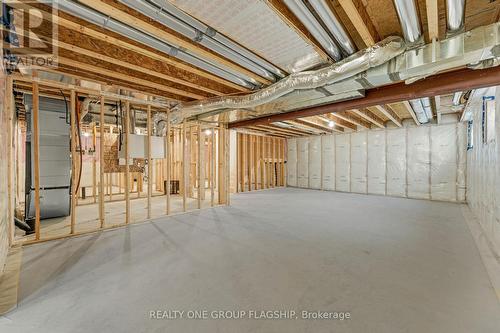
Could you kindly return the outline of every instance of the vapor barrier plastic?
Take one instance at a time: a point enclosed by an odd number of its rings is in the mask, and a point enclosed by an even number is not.
[[[297,185],[297,140],[295,139],[289,139],[287,142],[287,161],[286,165],[287,171],[287,185],[292,187],[296,187]]]
[[[298,138],[297,141],[298,152],[297,159],[298,159],[297,166],[297,187],[308,188],[309,186],[309,172],[308,168],[309,164],[309,138]]]
[[[335,140],[336,148],[335,152],[336,160],[335,166],[336,174],[336,190],[339,191],[350,192],[350,142],[351,134],[343,134],[341,135],[337,135]]]
[[[335,136],[330,135],[328,136],[321,136],[322,144],[322,189],[327,190],[335,190]]]
[[[386,151],[385,131],[368,131],[367,136],[368,134],[368,154],[368,193],[384,195],[385,194],[386,180],[385,174],[386,174]]]
[[[367,193],[367,131],[363,132],[353,133],[351,135],[351,192],[360,193]]]
[[[387,169],[386,173],[387,189],[386,194],[392,196],[406,196],[406,129],[398,129],[396,130],[392,130],[386,131],[387,153]]]
[[[321,166],[322,168],[321,159],[321,136],[313,136],[309,138],[309,187],[313,189],[321,189]]]
[[[430,146],[429,127],[416,127],[414,128],[409,128],[407,134],[407,160],[408,158],[407,167],[407,194],[409,198],[430,199]]]
[[[428,125],[416,127],[409,124],[403,128],[379,130],[373,130],[343,134],[318,136],[289,140],[289,147],[298,142],[298,156],[289,148],[289,163],[298,163],[297,173],[293,175],[293,168],[289,168],[289,186],[293,186],[294,180],[298,176],[298,187],[359,193],[364,193],[446,201],[464,201],[467,164],[465,159],[466,153],[466,132],[465,123],[453,123],[439,125]],[[478,175],[477,180],[484,176]],[[489,174],[493,172],[490,167]],[[495,210],[489,207],[489,211]]]

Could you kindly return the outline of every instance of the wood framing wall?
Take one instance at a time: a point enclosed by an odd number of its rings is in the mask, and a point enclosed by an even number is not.
[[[229,137],[227,127],[191,122],[173,126],[169,122],[169,110],[162,105],[147,98],[134,97],[123,90],[120,95],[97,91],[75,85],[69,85],[34,78],[23,77],[23,82],[30,82],[33,99],[33,130],[36,134],[39,125],[38,110],[38,98],[50,89],[61,89],[68,102],[70,122],[72,172],[71,214],[66,218],[48,223],[40,219],[39,199],[35,199],[35,233],[27,236],[14,226],[13,219],[2,215],[0,226],[10,230],[5,232],[0,228],[0,237],[7,237],[5,242],[0,238],[0,245],[9,244],[9,234],[13,243],[27,244],[108,229],[163,216],[229,203],[228,186]],[[19,207],[19,215],[23,217],[24,195],[16,195],[24,186],[24,175],[18,173],[13,191],[7,191],[8,180],[0,182],[1,190],[12,195],[13,206],[8,210],[7,195],[2,195],[0,205],[2,214],[14,213],[15,207]],[[83,97],[90,97],[100,111],[95,111],[91,121],[87,120],[83,124],[80,115]],[[35,190],[39,174],[40,162],[44,157],[35,134],[32,143]],[[114,101],[122,101],[124,123],[109,123],[109,107],[116,105]],[[140,135],[145,141],[144,155],[141,159],[131,155],[137,147],[131,147]],[[166,128],[160,133],[155,132],[152,118],[160,113],[167,122]],[[18,162],[12,158],[1,160],[0,172],[7,172],[8,162],[17,170]],[[2,112],[0,135],[16,136],[8,134],[7,113]],[[146,117],[147,125],[136,126],[136,114]],[[16,74],[5,79],[11,86],[7,91],[12,91],[12,81],[16,79]],[[26,143],[21,139],[13,151],[17,151]],[[162,151],[163,158],[150,155],[157,150]],[[2,95],[0,107],[4,105],[6,99]],[[121,135],[121,149],[119,149],[119,131]],[[2,152],[2,156],[10,156],[6,151]],[[2,145],[1,149],[7,149],[9,145]],[[23,119],[17,119],[17,123],[23,123]],[[83,158],[80,164],[80,152]],[[118,161],[122,155],[122,164]]]
[[[285,186],[285,152],[286,140],[282,138],[241,133],[237,133],[236,152],[237,150],[237,192],[241,192]]]

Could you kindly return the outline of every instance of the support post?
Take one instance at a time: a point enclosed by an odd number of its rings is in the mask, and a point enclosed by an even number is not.
[[[32,145],[34,160],[34,176],[35,198],[34,207],[35,205],[35,239],[38,240],[40,239],[40,184],[39,180],[40,176],[39,161],[39,88],[38,83],[34,81],[32,86],[33,92],[32,118],[33,122],[32,135]],[[38,72],[33,72],[33,76],[36,77]]]
[[[215,170],[215,165],[216,155],[215,156],[216,149],[215,134],[215,130],[216,129],[212,128],[211,133],[211,155],[210,164],[211,162],[210,169],[210,180],[211,200],[211,205],[213,208],[214,204],[214,194]]]
[[[70,95],[70,105],[71,137],[71,156],[72,162],[71,193],[71,209],[70,230],[70,234],[75,234],[76,214],[76,197],[78,194],[77,184],[76,177],[77,172],[76,157],[76,135],[77,127],[76,125],[78,121],[76,114],[76,95],[74,90],[71,90]]]
[[[100,98],[100,121],[99,119],[100,124],[99,129],[100,127],[100,138],[99,147],[100,145],[99,154],[99,209],[100,227],[104,228],[105,224],[104,203],[104,156],[105,144],[104,123],[105,99],[103,95]]]
[[[171,188],[170,184],[171,180],[171,158],[172,152],[171,154],[170,137],[170,131],[171,127],[170,122],[170,110],[167,110],[167,115],[166,138],[166,159],[167,163],[166,186],[167,186],[166,191],[166,214],[170,216],[171,208],[171,200],[170,196]]]
[[[147,164],[148,176],[147,199],[147,219],[151,219],[151,206],[152,184],[152,169],[151,146],[151,107],[149,104],[147,107]]]
[[[125,137],[125,146],[124,144],[125,152],[125,192],[126,212],[126,216],[125,223],[129,225],[130,219],[130,181],[129,158],[129,143],[130,135],[129,137],[130,127],[130,102],[128,101],[126,102],[125,117],[125,127],[124,131]]]
[[[186,140],[187,136],[186,131],[187,124],[185,119],[182,126],[182,140],[181,144],[182,154],[182,177],[183,191],[182,195],[183,211],[186,212],[187,208],[186,204],[187,198],[186,199],[187,193],[187,179],[188,173],[187,171],[189,166],[186,161],[187,160],[187,156],[186,149],[187,144]]]
[[[197,201],[197,205],[198,209],[201,209],[202,190],[204,190],[204,186],[202,186],[202,160],[201,156],[202,152],[202,132],[201,125],[197,126],[198,145],[197,162],[198,186]]]

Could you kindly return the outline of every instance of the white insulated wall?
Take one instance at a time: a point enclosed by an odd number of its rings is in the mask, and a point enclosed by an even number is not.
[[[288,140],[288,186],[346,192],[361,193],[447,201],[465,201],[465,196],[466,136],[465,123],[451,123],[449,124],[366,131],[344,134],[317,136]]]
[[[481,96],[470,101],[470,106],[473,110],[473,130],[474,144],[473,148],[467,152],[467,201],[472,211],[479,222],[486,236],[496,252],[500,256],[500,86],[488,89],[486,95],[491,96],[495,96],[496,105],[495,116],[495,127],[496,135],[494,141],[486,144],[482,142],[482,101]]]

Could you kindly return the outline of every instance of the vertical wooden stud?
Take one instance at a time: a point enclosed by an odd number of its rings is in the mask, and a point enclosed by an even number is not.
[[[215,130],[216,129],[212,128],[211,133],[211,155],[210,164],[211,162],[210,171],[210,180],[211,200],[211,205],[213,208],[214,204],[214,198],[215,194],[214,192],[215,172],[215,163],[216,157],[215,152],[216,148],[215,135]]]
[[[151,132],[152,128],[151,123],[151,107],[149,104],[147,107],[147,168],[148,172],[147,197],[147,219],[151,219],[151,206],[152,186],[152,169],[151,146]]]
[[[187,193],[187,183],[186,185],[188,175],[186,174],[188,169],[186,151],[187,142],[186,141],[187,137],[186,133],[186,129],[187,125],[185,120],[182,126],[182,141],[181,145],[182,153],[182,179],[183,189],[182,193],[183,211],[186,212],[187,208],[186,203],[187,197],[186,199]]]
[[[38,240],[40,239],[40,184],[39,177],[40,179],[39,158],[39,88],[38,84],[35,80],[32,85],[32,94],[33,98],[32,113],[33,126],[32,131],[32,140],[34,161],[34,176],[35,198],[34,207],[35,205],[35,239]],[[33,76],[36,77],[37,73],[33,71]]]
[[[70,230],[70,234],[75,234],[76,214],[76,197],[78,194],[76,175],[77,174],[76,153],[76,140],[77,122],[80,122],[76,115],[76,94],[74,90],[71,90],[70,96],[71,128],[71,144],[72,166],[72,177],[71,206],[71,213]]]
[[[99,169],[99,211],[100,225],[102,229],[105,225],[104,202],[104,163],[105,165],[104,158],[105,142],[104,125],[104,121],[105,101],[104,96],[100,96],[100,134]]]
[[[166,149],[167,165],[166,184],[167,188],[166,189],[166,214],[169,215],[171,210],[171,199],[170,194],[171,190],[170,186],[171,178],[171,158],[169,158],[173,155],[171,151],[170,138],[170,131],[171,127],[170,122],[170,110],[167,110],[167,116],[166,139]]]
[[[130,179],[129,160],[130,126],[130,102],[126,100],[125,117],[125,127],[124,131],[125,137],[125,146],[124,144],[125,152],[125,194],[126,212],[126,216],[125,223],[129,225],[130,219]]]

